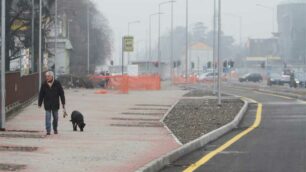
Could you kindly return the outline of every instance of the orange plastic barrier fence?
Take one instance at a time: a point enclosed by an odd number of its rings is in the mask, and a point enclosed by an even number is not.
[[[161,84],[159,75],[149,75],[135,76],[119,75],[117,76],[91,76],[90,79],[95,82],[97,83],[102,81],[102,80],[106,81],[106,88],[120,91],[122,93],[128,93],[129,90],[160,90],[161,88]]]
[[[128,86],[129,90],[159,90],[161,89],[161,85],[160,78],[158,75],[142,75],[144,76],[139,76],[135,77],[129,76],[128,79]]]
[[[198,80],[196,76],[191,76],[187,78],[187,79],[186,81],[186,77],[180,76],[174,76],[172,79],[172,83],[175,84],[195,84],[199,81]]]

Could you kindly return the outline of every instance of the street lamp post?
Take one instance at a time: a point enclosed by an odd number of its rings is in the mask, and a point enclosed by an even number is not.
[[[187,83],[188,75],[188,59],[189,43],[188,28],[189,21],[188,2],[190,1],[186,0],[186,42],[185,53],[186,51],[185,58],[185,79]]]
[[[174,32],[173,34],[174,30],[174,2],[175,2],[174,0],[171,4],[171,44],[170,42],[171,46],[170,65],[170,74],[171,80],[172,82],[173,74],[173,69],[174,53]]]
[[[89,75],[90,71],[90,28],[89,13],[89,4],[88,2],[87,11],[87,72]]]
[[[54,57],[54,68],[55,72],[54,70],[55,77],[57,77],[57,67],[56,63],[57,55],[57,45],[58,29],[57,25],[58,21],[58,6],[57,1],[59,0],[55,0],[55,42]]]
[[[161,74],[161,69],[162,71],[161,64],[161,42],[160,38],[161,32],[161,15],[159,15],[158,22],[158,67],[159,71],[158,69],[160,76]],[[161,13],[161,6],[167,4],[172,3],[172,4],[176,1],[171,0],[173,1],[167,1],[159,3],[158,8],[158,12]]]
[[[150,62],[152,59],[152,40],[151,42],[152,36],[152,17],[157,15],[161,15],[163,13],[157,12],[159,13],[154,13],[149,16],[149,57],[148,61]],[[150,70],[150,64],[149,66],[149,72]]]
[[[5,59],[6,53],[5,55],[6,41],[6,19],[6,0],[2,0],[1,7],[1,103],[0,122],[0,130],[3,131],[5,130],[5,122],[6,118],[5,105],[5,89],[6,91],[5,84]]]
[[[138,20],[134,21],[132,21],[128,22],[128,34],[127,32],[128,36],[130,36],[130,26],[133,24],[137,24],[141,22]],[[128,66],[130,63],[130,52],[128,52]]]
[[[216,80],[215,71],[216,55],[216,21],[217,13],[216,15],[217,9],[216,11],[217,5],[217,0],[214,0],[214,8],[213,12],[214,10],[213,19],[213,66],[212,64],[213,68],[213,93],[215,96],[216,92]]]
[[[221,74],[221,64],[220,66],[221,59],[220,61],[221,55],[221,0],[218,0],[218,54],[217,52],[218,56],[218,61],[217,59],[218,63],[218,105],[221,106],[221,77],[220,78]]]
[[[31,4],[32,8],[31,26],[31,67],[34,72],[35,68],[35,49],[34,45],[35,41],[34,38],[35,40],[34,36],[35,32],[35,9],[36,11],[35,7],[36,8],[34,0],[32,0]]]
[[[39,79],[38,92],[39,92],[41,84],[42,84],[42,0],[40,0],[39,3],[39,51],[38,66]]]
[[[275,15],[275,8],[273,7],[268,6],[260,4],[256,4],[256,6],[264,8],[269,10],[272,11],[272,31],[274,34],[275,30],[275,21],[274,23]]]

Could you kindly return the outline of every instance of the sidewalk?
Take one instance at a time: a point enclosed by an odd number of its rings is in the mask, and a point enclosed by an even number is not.
[[[2,133],[0,133],[0,146],[13,146],[38,147],[37,151],[30,152],[12,151],[4,151],[0,149],[0,164],[26,165],[23,171],[56,172],[70,172],[82,171],[99,172],[103,171],[108,172],[131,172],[160,156],[178,147],[179,146],[165,128],[158,122],[167,110],[173,104],[186,92],[178,90],[146,91],[142,92],[131,92],[128,94],[110,94],[102,95],[94,94],[94,90],[66,90],[67,110],[69,114],[68,118],[63,119],[61,110],[60,109],[59,130],[59,135],[53,135],[45,137],[44,122],[44,109],[37,109],[37,102],[35,102],[13,119],[7,122],[6,130],[15,130]],[[84,132],[73,132],[70,120],[70,113],[74,110],[78,110],[84,114],[86,126]],[[13,138],[17,135],[28,138]],[[27,130],[21,132],[17,130]]]

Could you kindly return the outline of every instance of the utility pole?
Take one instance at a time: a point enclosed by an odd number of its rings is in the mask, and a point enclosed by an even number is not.
[[[54,61],[54,67],[55,65],[54,69],[55,70],[54,72],[56,78],[57,76],[57,67],[56,63],[57,59],[57,43],[58,29],[57,25],[58,21],[58,9],[57,9],[58,7],[57,0],[55,0],[55,45],[54,56],[55,54]]]
[[[40,91],[40,87],[42,83],[42,0],[40,0],[39,3],[39,51],[38,66],[39,79],[38,92]]]
[[[217,0],[214,0],[214,8],[213,12],[214,10],[213,19],[213,66],[212,64],[213,70],[213,93],[215,96],[216,92],[216,78],[215,73],[216,73],[215,69],[216,59],[216,15],[217,9],[216,11],[217,4]]]
[[[172,80],[174,71],[173,70],[174,53],[174,2],[175,2],[174,0],[171,4],[171,44],[170,42],[171,46],[170,65],[170,72],[171,82]]]
[[[221,64],[220,66],[221,58],[220,60],[221,56],[221,0],[218,0],[218,105],[221,106],[221,77]]]
[[[159,13],[154,13],[149,16],[149,63],[151,62],[152,58],[152,40],[151,42],[152,36],[152,17],[156,15],[160,15],[163,13],[161,13],[157,12]],[[151,74],[151,64],[149,64],[149,70]]]
[[[87,11],[87,74],[91,73],[90,72],[90,59],[89,61],[90,57],[90,29],[89,24],[90,26],[89,17],[89,4],[88,2]]]
[[[124,74],[124,37],[122,37],[122,77]]]
[[[161,36],[160,38],[161,34],[161,14],[160,16],[159,14],[158,23],[158,70],[159,75],[162,75],[162,71],[161,62],[162,62],[161,55]],[[173,0],[170,1],[167,1],[159,3],[158,8],[158,13],[160,14],[161,12],[161,6],[167,4],[172,3],[172,6],[175,1]]]
[[[189,20],[188,11],[188,0],[186,0],[186,45],[185,50],[186,48],[185,52],[186,51],[185,57],[186,55],[185,60],[185,79],[187,83],[188,80],[188,48],[189,44],[188,31],[188,25],[189,23],[188,18]]]
[[[31,25],[31,31],[32,29],[31,36],[31,64],[32,72],[34,72],[35,59],[34,55],[35,57],[35,48],[34,46],[35,40],[34,41],[35,37],[34,38],[35,31],[35,4],[34,0],[32,0],[32,10]]]
[[[5,79],[5,59],[6,53],[5,55],[6,43],[6,0],[2,0],[1,3],[2,3],[1,6],[1,103],[0,122],[0,130],[3,131],[5,130],[5,122],[6,118],[5,103],[6,105],[5,98],[6,91],[5,84],[6,80]]]

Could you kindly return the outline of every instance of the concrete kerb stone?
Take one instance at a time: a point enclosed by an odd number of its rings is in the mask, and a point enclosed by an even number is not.
[[[223,135],[227,133],[235,128],[237,128],[248,108],[249,102],[246,100],[241,100],[245,102],[243,106],[233,121],[207,134],[206,134],[199,138],[186,144],[179,148],[149,163],[143,167],[137,170],[137,172],[155,172],[160,170],[171,163],[183,156],[192,152],[219,138]]]
[[[179,145],[183,145],[179,140],[167,126],[164,122],[165,119],[168,115],[173,109],[181,100],[180,98],[179,100],[174,103],[169,110],[168,110],[160,121],[163,125],[165,129],[166,128],[171,135]]]

